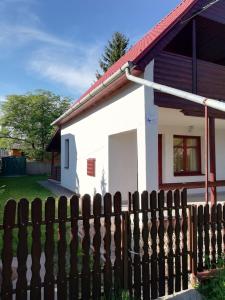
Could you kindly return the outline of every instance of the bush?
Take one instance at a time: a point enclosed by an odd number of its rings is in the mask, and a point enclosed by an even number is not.
[[[216,269],[215,276],[206,280],[202,283],[197,286],[197,290],[200,292],[203,297],[203,299],[210,300],[225,300],[225,257],[223,254],[223,256],[219,258],[217,263],[216,264]],[[208,270],[212,269],[212,265],[209,263],[209,259],[207,258],[206,257],[206,261],[208,265]]]

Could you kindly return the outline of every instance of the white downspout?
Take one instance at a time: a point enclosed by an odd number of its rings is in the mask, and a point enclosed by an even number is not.
[[[152,88],[161,92],[164,93],[179,97],[184,99],[190,101],[219,110],[225,112],[225,102],[223,102],[219,100],[212,99],[201,96],[188,92],[184,91],[164,85],[158,84],[154,82],[147,80],[131,75],[129,66],[125,70],[127,79],[136,83],[142,85]]]

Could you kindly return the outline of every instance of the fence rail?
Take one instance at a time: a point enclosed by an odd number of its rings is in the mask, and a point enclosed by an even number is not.
[[[2,269],[1,299],[12,299],[15,294],[17,299],[26,299],[29,291],[31,299],[53,299],[56,291],[58,299],[110,299],[114,297],[120,299],[123,290],[127,290],[133,299],[154,299],[188,288],[189,274],[199,272],[207,268],[206,259],[214,266],[225,250],[225,206],[219,205],[212,207],[207,205],[198,207],[187,205],[187,191],[149,192],[129,194],[128,211],[122,211],[122,199],[119,191],[115,195],[107,194],[103,197],[97,193],[92,199],[89,195],[84,195],[81,200],[75,194],[71,199],[61,196],[58,201],[51,197],[44,201],[36,199],[30,204],[25,198],[19,201],[9,200],[5,206],[3,223],[0,228],[3,237],[1,255]],[[13,271],[16,275],[12,280]]]

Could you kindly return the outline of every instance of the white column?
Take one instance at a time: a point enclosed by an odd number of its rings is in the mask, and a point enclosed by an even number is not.
[[[153,190],[158,190],[158,107],[154,105],[154,90],[148,87],[144,87],[144,102],[142,103],[143,107],[142,122],[141,120],[137,132],[138,156],[138,185],[139,193],[146,189],[150,192]],[[154,61],[152,61],[146,68],[144,75],[145,79],[153,81],[154,79]]]

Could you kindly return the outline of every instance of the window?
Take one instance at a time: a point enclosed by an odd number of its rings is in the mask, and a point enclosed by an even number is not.
[[[69,139],[66,139],[65,142],[65,160],[64,164],[65,168],[69,168]]]
[[[192,175],[200,175],[201,173],[201,150],[200,137],[180,136],[174,136],[174,174],[175,176]]]
[[[87,175],[90,176],[95,177],[95,166],[96,160],[94,158],[91,158],[87,159]]]

